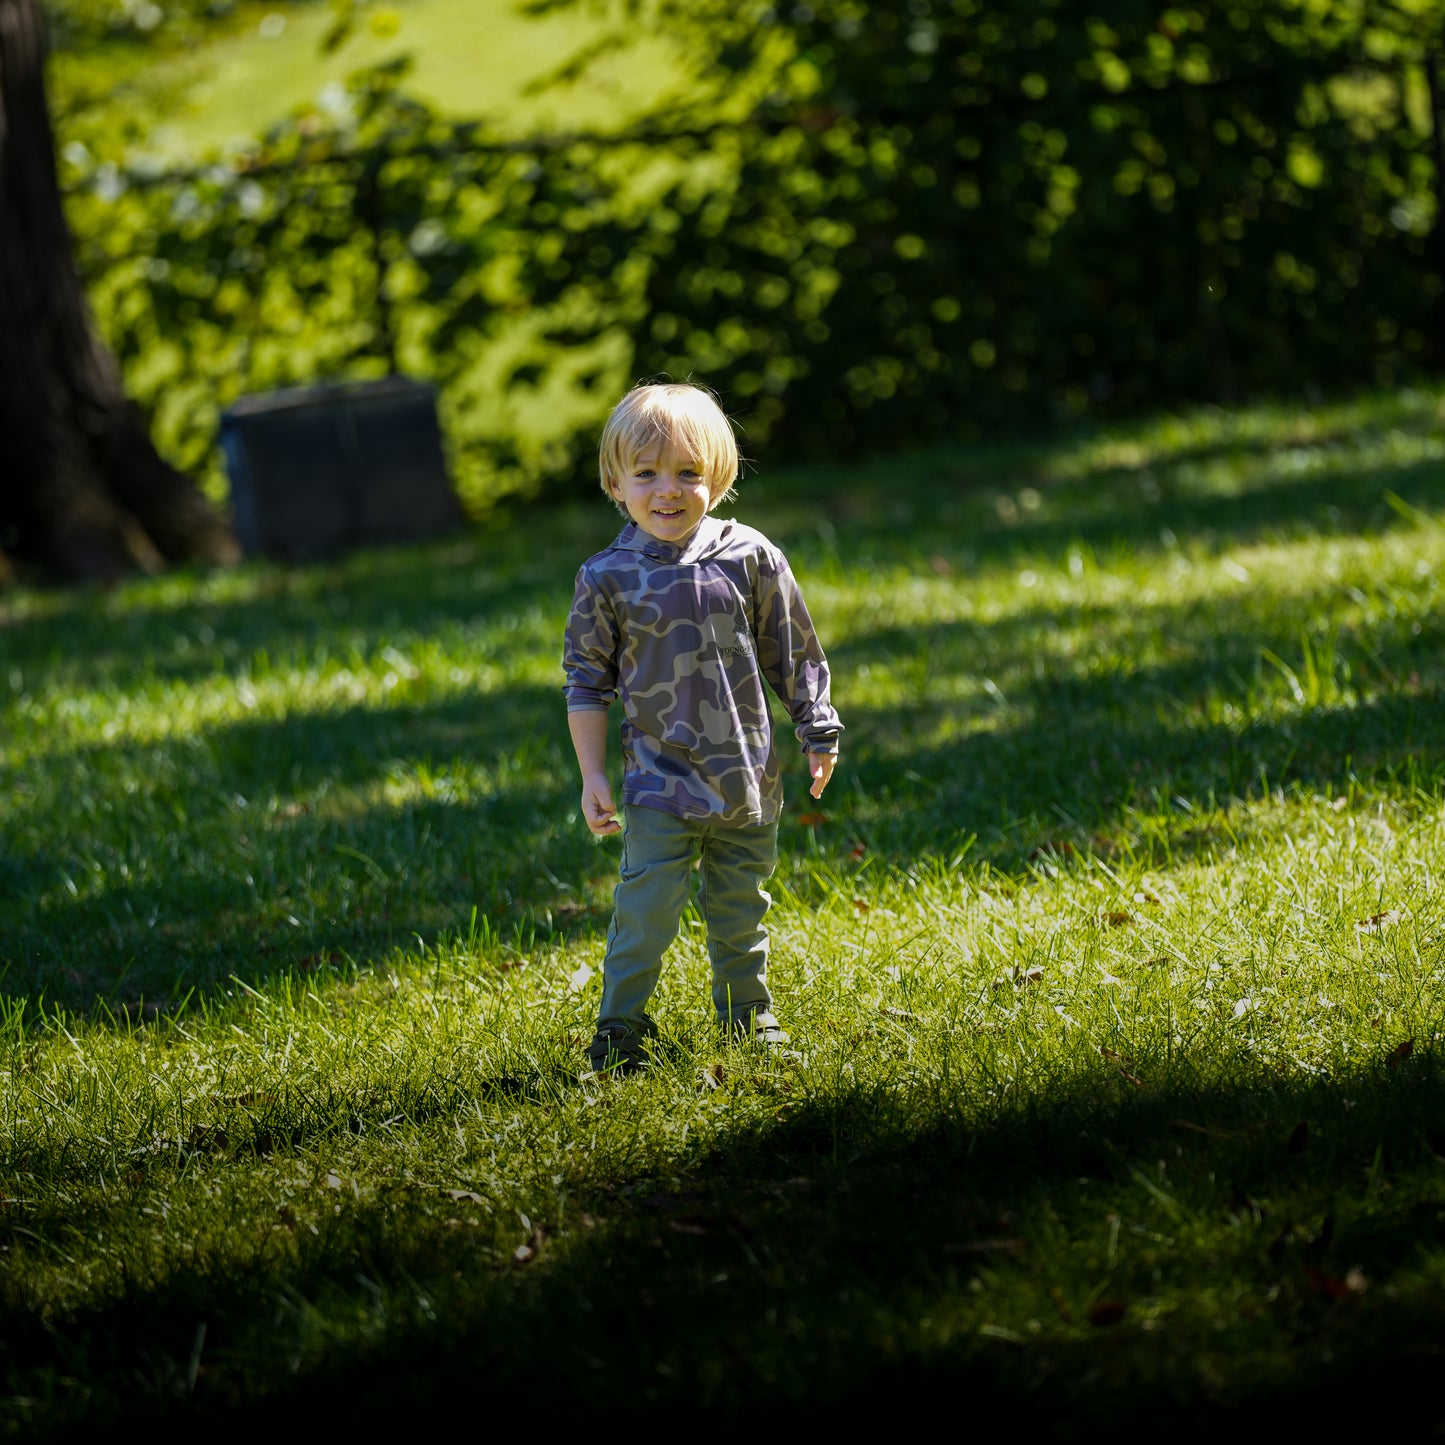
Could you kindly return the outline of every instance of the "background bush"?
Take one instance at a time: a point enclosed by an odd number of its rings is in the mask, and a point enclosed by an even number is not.
[[[442,118],[405,96],[402,65],[360,75],[346,100],[292,118],[249,155],[195,172],[157,174],[106,158],[107,142],[74,129],[64,157],[73,219],[98,312],[169,454],[219,483],[214,442],[220,409],[242,392],[400,368],[438,382],[460,487],[473,508],[573,474],[615,393],[641,375],[697,376],[718,388],[746,426],[750,450],[776,457],[909,445],[992,427],[1190,402],[1396,383],[1437,367],[1441,281],[1430,37],[1445,23],[1445,6],[1362,14],[1246,0],[1163,8],[1136,0],[1100,0],[1089,15],[1047,0],[825,4],[785,12],[678,10],[721,75],[765,75],[762,103],[733,121],[715,100],[613,137],[514,144]]]

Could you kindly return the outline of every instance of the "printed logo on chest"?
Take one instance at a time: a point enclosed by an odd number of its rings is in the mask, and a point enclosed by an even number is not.
[[[730,614],[715,614],[702,623],[705,645],[710,642],[724,659],[748,656],[753,652],[753,640],[746,626]]]

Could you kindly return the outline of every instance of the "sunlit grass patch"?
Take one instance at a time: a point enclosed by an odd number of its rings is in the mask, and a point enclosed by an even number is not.
[[[104,594],[11,592],[0,603],[1,1331],[9,1423],[30,1428],[88,1421],[115,1406],[383,1419],[444,1388],[524,1389],[562,1411],[621,1387],[634,1400],[741,1410],[740,1375],[781,1404],[973,1392],[1030,1416],[1045,1382],[1051,1409],[1115,1425],[1121,1411],[1266,1409],[1304,1393],[1318,1403],[1429,1340],[1445,1257],[1440,998],[1445,951],[1439,571],[1445,556],[1434,396],[1365,399],[1336,409],[1159,419],[1117,433],[748,481],[738,511],[789,548],[832,657],[847,746],[823,806],[807,803],[795,760],[775,891],[773,985],[800,1060],[780,1063],[721,1045],[708,1019],[704,933],[690,910],[658,996],[662,1037],[650,1072],[629,1082],[580,1082],[617,854],[581,829],[561,707],[558,640],[576,566],[617,524],[600,502],[548,513],[546,524],[305,568],[143,580]],[[1305,441],[1322,454],[1297,469],[1280,456]]]
[[[171,162],[190,162],[235,143],[248,143],[298,107],[335,104],[346,78],[357,70],[411,56],[414,93],[447,115],[488,121],[504,134],[615,128],[666,98],[675,81],[658,90],[657,77],[674,73],[679,57],[665,37],[643,32],[619,52],[600,54],[571,84],[535,89],[533,84],[596,43],[606,25],[585,8],[549,17],[528,16],[510,0],[404,0],[387,11],[401,23],[376,29],[363,23],[340,48],[325,50],[321,41],[336,19],[327,6],[246,4],[217,22],[203,43],[156,54],[132,45],[61,53],[53,62],[55,88],[68,105],[83,101],[139,123],[149,152]]]

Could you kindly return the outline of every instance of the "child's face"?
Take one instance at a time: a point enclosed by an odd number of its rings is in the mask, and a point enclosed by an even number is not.
[[[652,444],[633,458],[631,466],[621,478],[610,480],[609,487],[614,498],[621,503],[634,523],[654,538],[676,544],[685,543],[712,506],[712,497],[699,460],[671,440]]]

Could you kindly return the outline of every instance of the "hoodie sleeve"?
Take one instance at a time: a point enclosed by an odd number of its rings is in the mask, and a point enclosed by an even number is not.
[[[764,555],[759,569],[757,609],[757,655],[761,671],[786,708],[795,725],[795,733],[806,752],[836,753],[842,725],[830,701],[830,671],[800,590],[785,558],[775,549]]]
[[[617,695],[619,629],[610,603],[584,566],[577,574],[575,595],[565,628],[563,662],[566,679],[564,690],[568,711],[605,711]]]

